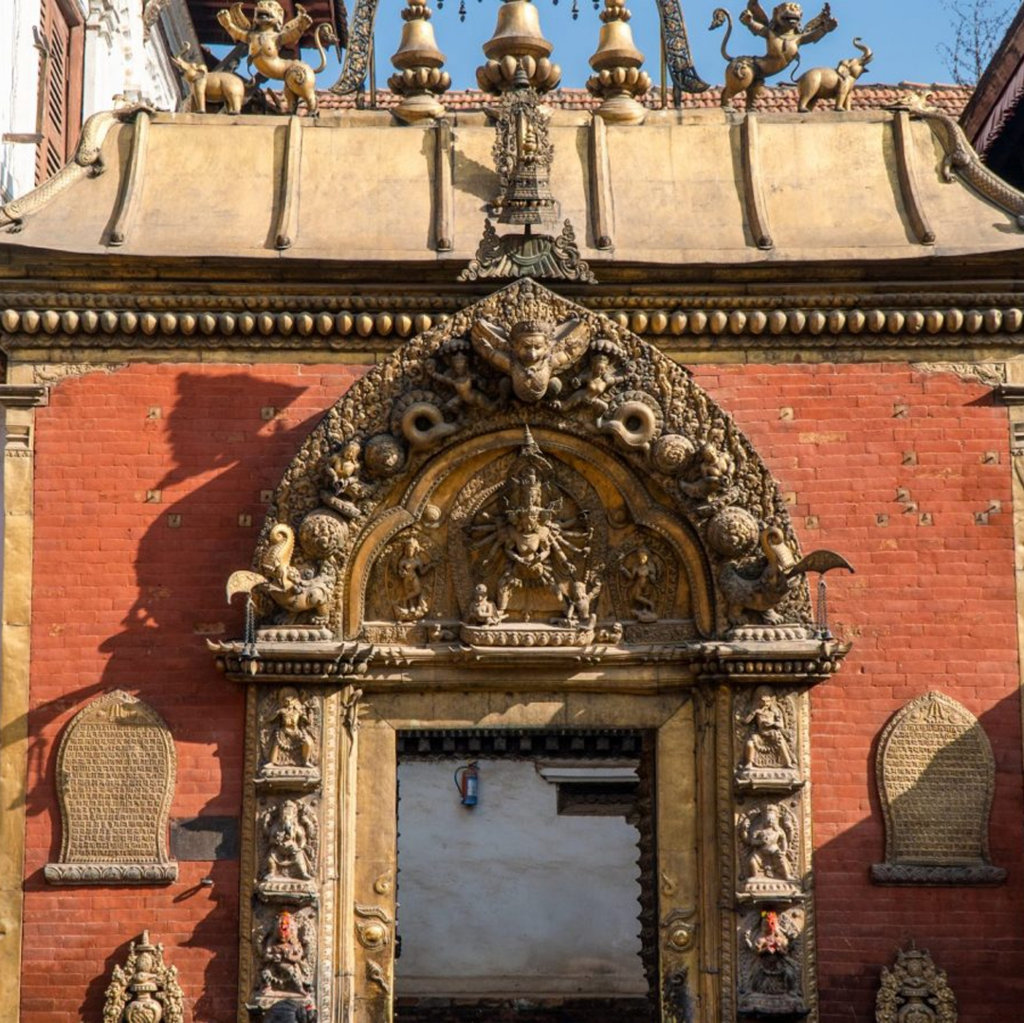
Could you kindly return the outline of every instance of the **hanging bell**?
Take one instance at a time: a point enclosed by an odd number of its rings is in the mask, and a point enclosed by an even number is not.
[[[530,0],[505,0],[499,9],[496,27],[492,36],[483,46],[483,52],[490,59],[499,61],[507,55],[517,59],[528,55],[537,59],[550,56],[554,45],[544,38],[540,26],[537,8]]]

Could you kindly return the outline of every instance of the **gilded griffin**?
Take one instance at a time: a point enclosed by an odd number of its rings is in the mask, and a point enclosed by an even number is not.
[[[722,56],[728,61],[721,101],[723,107],[730,108],[734,97],[741,92],[746,92],[748,109],[752,108],[763,90],[767,78],[780,72],[798,59],[800,46],[818,41],[837,27],[838,22],[832,17],[829,4],[825,4],[820,14],[803,26],[802,21],[803,13],[800,4],[790,2],[776,5],[770,19],[757,0],[749,0],[739,19],[752,33],[767,40],[765,56],[750,56],[730,57],[726,49],[733,27],[731,15],[723,8],[717,8],[713,13],[711,29],[728,24],[721,48]]]

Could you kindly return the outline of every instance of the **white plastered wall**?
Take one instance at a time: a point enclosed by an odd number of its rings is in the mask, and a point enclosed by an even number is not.
[[[480,761],[480,803],[471,810],[461,806],[452,775],[460,761],[408,761],[399,764],[399,930],[403,951],[396,965],[396,997],[516,998],[645,996],[648,991],[640,959],[637,831],[620,816],[558,816],[556,786],[544,780],[533,762],[500,760]]]

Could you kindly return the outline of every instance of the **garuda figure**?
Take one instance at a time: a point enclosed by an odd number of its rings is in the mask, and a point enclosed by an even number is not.
[[[724,8],[717,8],[713,13],[711,29],[729,24],[720,50],[728,63],[721,99],[722,107],[730,108],[733,98],[741,92],[746,91],[748,110],[754,106],[768,77],[779,73],[799,58],[799,50],[802,45],[818,41],[837,27],[838,23],[831,15],[829,4],[825,4],[820,14],[803,26],[803,12],[800,4],[789,2],[776,5],[770,19],[757,0],[749,0],[739,19],[750,31],[766,40],[766,53],[763,57],[751,56],[730,57],[726,49],[733,28],[731,15]]]
[[[314,23],[301,4],[295,4],[296,16],[285,24],[283,7],[275,0],[257,0],[251,23],[244,13],[242,2],[217,12],[218,21],[234,40],[248,44],[248,59],[265,77],[283,81],[285,101],[289,113],[296,113],[300,101],[304,102],[310,115],[317,116],[315,75],[326,67],[324,44],[334,42],[334,31],[328,23],[320,23],[313,35],[320,57],[320,65],[315,69],[301,60],[283,58],[280,54],[281,49],[298,46],[303,35]]]

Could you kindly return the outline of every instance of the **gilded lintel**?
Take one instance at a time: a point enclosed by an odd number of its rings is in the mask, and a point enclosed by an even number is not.
[[[589,154],[590,159],[591,209],[591,222],[595,245],[599,249],[611,249],[613,245],[613,212],[610,163],[607,141],[607,128],[603,117],[594,115],[591,121]]]
[[[764,194],[759,152],[757,115],[752,111],[748,111],[740,125],[744,194],[744,200],[751,233],[758,248],[768,250],[774,247]]]
[[[291,115],[288,120],[281,170],[279,212],[275,232],[275,246],[279,249],[288,249],[294,243],[297,227],[298,205],[298,192],[301,168],[301,143],[302,121],[297,115]]]
[[[437,251],[442,252],[451,251],[454,247],[454,222],[453,211],[454,207],[453,160],[453,134],[451,124],[448,120],[439,120],[435,130],[435,161],[436,165],[435,184],[435,234]]]
[[[109,241],[110,246],[120,246],[124,244],[136,210],[139,204],[145,172],[150,115],[147,111],[140,111],[134,122],[127,174],[118,198],[114,222],[110,232]]]
[[[935,235],[922,207],[920,196],[920,186],[913,143],[910,136],[911,126],[909,110],[897,110],[894,117],[893,126],[899,183],[902,198],[915,236],[921,245],[932,245],[935,241]]]

